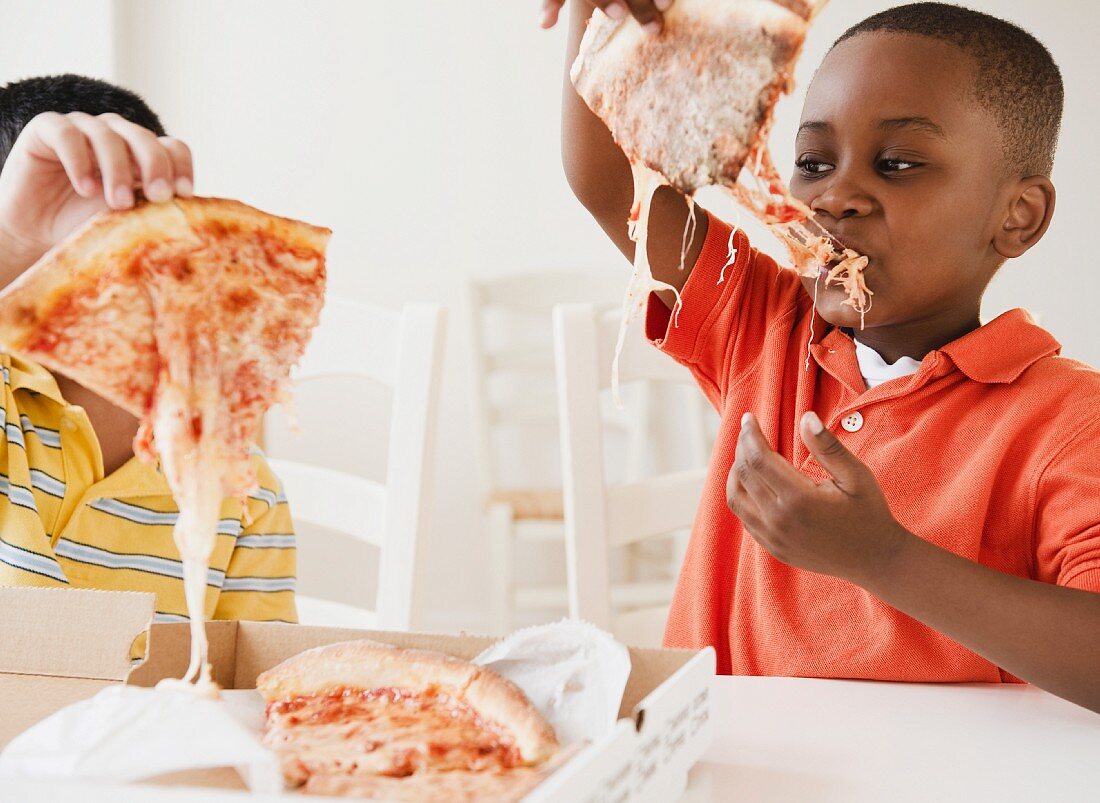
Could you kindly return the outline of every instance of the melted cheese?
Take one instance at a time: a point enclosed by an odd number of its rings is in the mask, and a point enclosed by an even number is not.
[[[842,286],[849,297],[845,301],[863,316],[870,308],[872,292],[867,287],[863,273],[869,262],[868,258],[848,249],[814,220],[812,210],[791,195],[774,164],[766,145],[770,123],[759,132],[757,142],[737,184],[724,188],[738,203],[764,224],[786,247],[791,258],[791,267],[802,275],[817,276],[823,267],[830,266],[825,285],[836,282]]]
[[[666,290],[672,291],[677,297],[673,315],[680,309],[679,291],[671,285],[657,280],[653,277],[648,255],[648,226],[652,201],[657,190],[668,183],[662,175],[637,162],[631,164],[634,180],[634,198],[628,224],[628,234],[635,243],[635,251],[632,275],[624,297],[621,320],[612,367],[612,391],[615,403],[621,409],[623,405],[619,391],[619,359],[630,324],[644,312],[650,292]]]
[[[203,245],[181,259],[148,258],[142,268],[153,311],[155,340],[160,363],[153,404],[135,441],[135,450],[152,461],[154,448],[179,510],[173,536],[182,558],[184,590],[191,630],[191,656],[182,684],[192,684],[199,695],[216,696],[218,687],[212,682],[205,628],[207,575],[223,499],[237,497],[246,511],[245,497],[256,485],[250,454],[263,413],[271,404],[284,398],[290,368],[303,353],[310,328],[316,323],[322,300],[323,276],[308,268],[324,258],[318,252],[298,253],[260,231],[229,236],[209,230]]]
[[[523,763],[513,738],[502,727],[479,716],[468,704],[439,692],[414,693],[399,689],[363,690],[345,689],[326,694],[297,697],[268,706],[268,728],[263,741],[280,756],[287,780],[300,786],[313,775],[334,775],[403,777],[424,772],[505,770]]]

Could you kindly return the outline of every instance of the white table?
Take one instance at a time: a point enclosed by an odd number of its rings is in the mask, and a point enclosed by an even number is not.
[[[714,745],[693,772],[681,803],[773,803],[903,803],[910,801],[945,803],[1040,803],[1070,801],[1100,802],[1100,716],[1031,687],[1015,686],[897,684],[777,678],[715,678],[713,690]],[[195,799],[194,790],[151,787],[101,787],[73,782],[52,784],[6,781],[0,787],[0,803],[42,803],[70,800],[85,803],[185,803]],[[207,791],[204,802],[282,803],[290,798]]]
[[[682,803],[725,802],[842,803],[917,801],[1009,802],[1100,801],[1100,716],[1029,686],[903,684],[780,678],[716,678],[712,709],[716,742],[693,771]]]

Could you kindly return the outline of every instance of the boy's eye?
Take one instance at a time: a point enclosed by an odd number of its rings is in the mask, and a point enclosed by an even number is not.
[[[878,162],[878,169],[884,172],[891,173],[899,173],[920,166],[920,164],[912,161],[901,159],[883,159]]]
[[[806,176],[817,176],[825,173],[832,169],[832,165],[826,162],[819,161],[808,157],[804,157],[797,160],[795,164],[799,171]]]

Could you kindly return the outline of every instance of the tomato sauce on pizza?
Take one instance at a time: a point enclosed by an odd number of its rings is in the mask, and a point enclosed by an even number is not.
[[[267,702],[264,742],[279,756],[287,783],[308,792],[403,800],[515,800],[543,778],[559,750],[553,730],[517,687],[491,670],[440,653],[397,648],[368,640],[325,645],[292,657],[257,677],[257,687]]]

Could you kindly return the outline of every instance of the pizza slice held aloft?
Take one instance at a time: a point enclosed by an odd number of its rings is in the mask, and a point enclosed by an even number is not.
[[[249,454],[265,410],[284,395],[291,368],[302,355],[320,315],[325,286],[325,249],[330,231],[300,222],[276,217],[232,200],[194,197],[99,214],[35,264],[0,294],[0,344],[68,377],[138,417],[142,421],[134,445],[135,453],[151,462],[158,459],[180,510],[173,534],[183,562],[184,587],[192,629],[192,661],[185,679],[209,678],[203,626],[206,574],[223,497],[247,495],[256,483]]]
[[[618,23],[601,13],[592,16],[571,72],[573,83],[588,105],[607,125],[629,159],[663,175],[671,185],[688,195],[707,185],[734,186],[769,120],[777,98],[790,87],[793,69],[808,29],[808,17],[817,5],[806,2],[781,4],[770,0],[677,0],[666,14],[664,32],[651,36],[633,21]]]
[[[776,102],[793,87],[794,68],[811,22],[826,0],[677,0],[666,14],[662,32],[648,35],[631,17],[617,23],[598,10],[591,17],[570,74],[575,87],[590,108],[602,119],[628,158],[634,174],[635,195],[628,225],[636,244],[635,271],[624,305],[626,321],[640,313],[650,291],[674,289],[654,279],[648,263],[647,230],[651,198],[661,184],[671,185],[686,195],[690,212],[683,238],[683,253],[694,236],[694,193],[705,186],[718,185],[770,229],[789,251],[792,268],[806,275],[816,275],[828,265],[825,282],[839,282],[848,294],[848,303],[862,313],[869,308],[871,295],[862,277],[868,260],[845,246],[815,222],[810,208],[791,195],[766,148]],[[734,258],[732,236],[730,262]]]
[[[328,230],[264,213],[234,200],[195,198],[139,205],[136,209],[102,214],[44,257],[0,294],[0,343],[70,377],[145,422],[134,450],[152,458],[152,425],[160,395],[175,386],[203,387],[219,394],[223,402],[214,420],[193,420],[192,427],[213,426],[234,456],[243,461],[264,410],[282,396],[291,366],[300,358],[319,317],[323,297]],[[244,480],[236,482],[226,492],[240,492]]]
[[[256,687],[268,703],[265,741],[279,756],[288,782],[309,792],[402,800],[513,800],[538,783],[559,748],[552,728],[515,685],[491,670],[437,652],[397,648],[366,640],[322,646],[299,654],[259,676]]]

